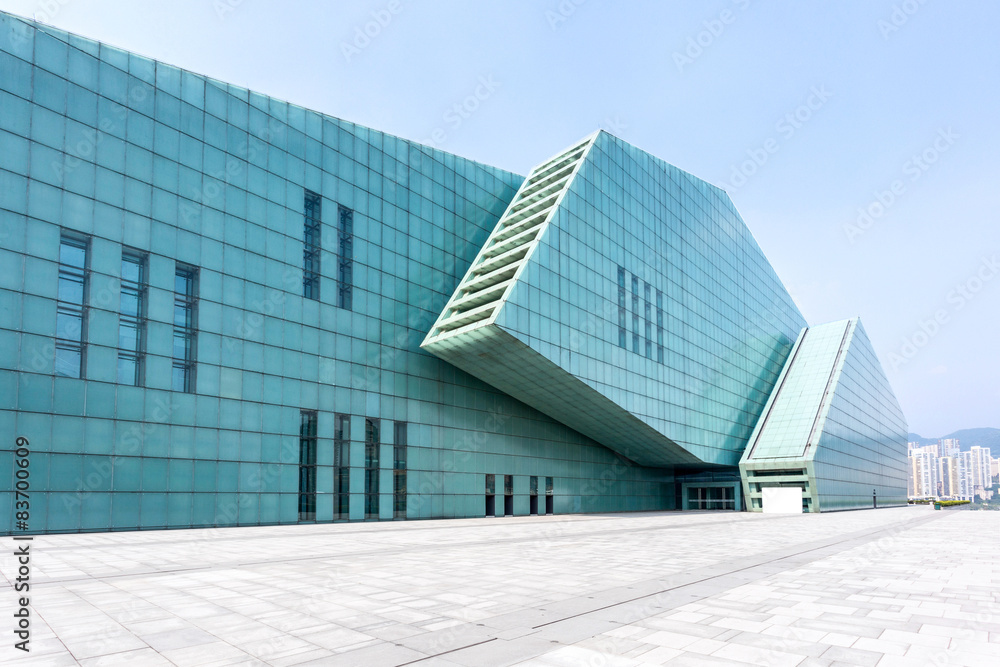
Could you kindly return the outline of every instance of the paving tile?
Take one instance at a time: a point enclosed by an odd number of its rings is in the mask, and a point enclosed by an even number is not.
[[[783,651],[736,644],[728,644],[712,654],[713,657],[718,657],[749,662],[759,665],[766,665],[770,667],[794,667],[803,661],[806,656]]]
[[[677,657],[664,662],[663,665],[668,665],[674,667],[753,667],[753,663],[736,660],[731,660],[726,658],[715,656],[709,656],[693,653],[685,653]]]
[[[832,632],[824,635],[819,639],[819,643],[835,646],[849,647],[860,639],[855,635],[842,633]]]
[[[951,640],[947,637],[933,635],[926,633],[912,632],[908,632],[890,629],[886,629],[878,638],[886,641],[909,645],[915,645],[932,647],[937,648],[947,648]]]
[[[253,658],[238,648],[226,643],[217,641],[214,642],[161,651],[160,653],[174,664],[195,667],[226,661],[241,660],[249,660]]]
[[[80,660],[79,664],[84,667],[115,667],[123,665],[140,665],[152,667],[170,667],[174,664],[151,648],[145,648],[136,650],[104,655]]]
[[[878,664],[884,655],[880,652],[844,647],[835,646],[827,649],[821,657],[835,661],[845,662],[856,665],[860,667],[872,667]]]
[[[215,643],[219,640],[213,635],[197,628],[190,627],[181,629],[158,632],[141,636],[141,640],[157,651],[162,652],[172,650]]]
[[[876,652],[888,655],[905,655],[910,646],[908,644],[880,639],[864,638],[858,638],[856,642],[852,645],[852,648]]]
[[[378,644],[334,655],[319,656],[314,659],[301,662],[297,662],[293,664],[306,666],[351,667],[361,666],[368,667],[392,667],[420,660],[427,657],[427,655],[402,646],[390,644]]]

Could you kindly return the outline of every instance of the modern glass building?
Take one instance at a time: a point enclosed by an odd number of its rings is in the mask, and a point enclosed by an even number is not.
[[[6,14],[0,14],[0,431],[0,465],[14,489],[15,437],[30,442],[30,533],[668,509],[754,509],[746,443],[760,440],[765,410],[794,414],[801,404],[772,397],[806,323],[724,192],[601,131],[521,177]],[[805,477],[781,481],[810,485],[811,510],[857,507],[875,485],[886,502],[905,502],[905,423],[866,338],[841,364],[833,405],[856,437],[823,426]],[[873,379],[886,412],[851,411],[847,388]],[[0,493],[0,532],[14,529],[14,493]]]

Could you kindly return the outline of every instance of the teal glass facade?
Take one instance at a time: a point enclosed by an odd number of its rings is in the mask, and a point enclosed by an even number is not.
[[[561,162],[537,181],[353,124],[0,12],[0,433],[0,471],[13,471],[15,436],[30,440],[31,533],[523,514],[674,509],[682,506],[681,491],[700,481],[729,489],[742,450],[804,320],[723,192],[602,132],[591,138],[567,188]],[[511,206],[550,202],[559,198],[548,232],[540,237],[510,288],[495,340],[515,358],[529,359],[519,377],[493,378],[429,345],[458,288]],[[0,533],[13,531],[13,494],[0,492]],[[636,437],[616,440],[594,422],[617,424]],[[716,502],[714,495],[691,491],[695,508]],[[582,395],[575,424],[564,397]],[[537,185],[530,201],[514,197]],[[550,394],[539,401],[531,382]]]
[[[0,409],[0,470],[12,471],[15,434],[31,441],[32,532],[293,523],[300,517],[300,430],[303,411],[316,411],[315,467],[315,521],[483,516],[485,474],[513,475],[513,512],[528,514],[531,478],[553,477],[553,511],[658,509],[673,497],[669,471],[632,466],[604,447],[419,349],[420,342],[521,181],[521,177],[0,13]],[[317,299],[305,294],[306,194],[322,197],[319,264]],[[60,241],[65,235],[86,245],[86,287],[61,293]],[[76,358],[56,343],[75,337],[82,349],[82,380],[56,370]],[[11,493],[0,493],[0,532],[12,528]],[[83,327],[62,326],[63,306],[82,310]],[[141,381],[127,381],[136,357],[142,360]],[[143,281],[124,261],[141,259]],[[371,419],[379,423],[378,442],[371,441]]]

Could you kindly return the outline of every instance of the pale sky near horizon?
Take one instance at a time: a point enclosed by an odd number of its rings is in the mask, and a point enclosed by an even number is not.
[[[996,347],[1000,310],[1000,123],[999,4],[981,0],[948,3],[941,0],[846,0],[840,3],[744,0],[612,2],[608,0],[385,0],[350,2],[251,0],[0,0],[1,9],[396,135],[520,173],[599,127],[728,191],[747,224],[811,325],[860,315],[914,433],[936,438],[963,428],[1000,427],[1000,357]]]

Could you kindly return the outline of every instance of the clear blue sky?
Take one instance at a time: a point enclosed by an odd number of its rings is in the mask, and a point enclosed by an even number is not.
[[[520,173],[598,127],[728,190],[751,230],[811,324],[861,315],[913,430],[929,438],[969,427],[1000,426],[1000,355],[997,350],[1000,292],[1000,189],[1000,49],[997,44],[1000,4],[983,0],[852,0],[820,2],[746,0],[615,2],[608,0],[528,0],[326,2],[246,0],[101,1],[85,0],[0,0],[0,8],[330,114],[446,150]],[[479,92],[474,111],[459,115],[451,109]],[[869,209],[872,217],[859,221],[859,209]]]

